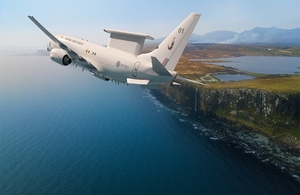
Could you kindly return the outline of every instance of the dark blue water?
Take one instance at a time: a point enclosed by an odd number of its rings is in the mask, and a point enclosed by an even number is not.
[[[297,194],[299,189],[294,180],[270,165],[261,162],[252,156],[221,141],[214,141],[199,134],[200,129],[195,130],[186,117],[163,106],[145,90],[135,86],[118,85],[109,82],[105,82],[93,77],[87,72],[83,72],[78,68],[58,66],[47,57],[1,57],[0,67],[0,194],[146,194]]]

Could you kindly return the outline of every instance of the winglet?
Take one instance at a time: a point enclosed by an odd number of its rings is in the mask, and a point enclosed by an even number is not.
[[[152,63],[152,67],[154,71],[158,74],[162,76],[169,76],[173,77],[172,76],[166,68],[160,63],[156,57],[151,56]]]

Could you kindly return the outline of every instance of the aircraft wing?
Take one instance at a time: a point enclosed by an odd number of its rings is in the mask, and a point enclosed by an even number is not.
[[[64,44],[60,41],[54,36],[46,29],[32,16],[28,16],[31,21],[45,33],[50,39],[59,44],[60,47],[65,50],[69,50],[69,48]]]
[[[85,64],[86,67],[91,69],[96,70],[95,66],[87,60],[85,59],[81,56],[72,50],[67,46],[59,40],[53,35],[45,28],[32,16],[28,16],[29,19],[39,28],[52,40],[58,44],[59,44],[60,48],[68,52],[68,53],[73,60],[76,59],[80,61],[80,63]]]

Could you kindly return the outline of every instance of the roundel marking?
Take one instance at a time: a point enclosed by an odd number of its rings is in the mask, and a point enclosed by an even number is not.
[[[119,67],[121,63],[122,62],[118,61],[116,63],[116,67]]]

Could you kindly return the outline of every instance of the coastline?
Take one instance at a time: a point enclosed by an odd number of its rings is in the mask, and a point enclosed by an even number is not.
[[[178,112],[187,117],[187,119],[192,125],[194,129],[199,131],[199,134],[207,137],[212,140],[220,140],[224,142],[224,144],[229,144],[233,147],[238,149],[242,149],[246,153],[252,155],[260,161],[260,162],[268,164],[272,166],[276,169],[285,174],[290,175],[300,186],[300,158],[299,153],[289,150],[284,147],[279,145],[271,139],[261,133],[254,132],[246,128],[236,126],[227,121],[222,120],[221,118],[196,114],[191,108],[181,105],[177,103],[166,94],[163,90],[159,89],[160,90],[150,90],[150,94],[152,95],[165,106],[169,108]],[[205,128],[198,128],[202,126]]]

